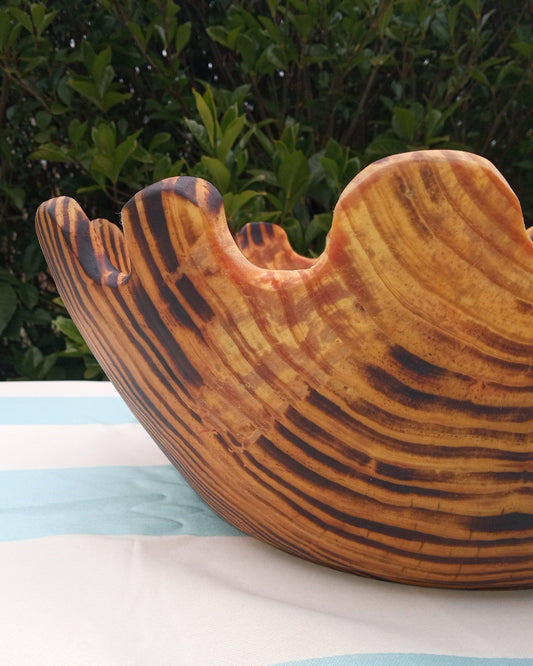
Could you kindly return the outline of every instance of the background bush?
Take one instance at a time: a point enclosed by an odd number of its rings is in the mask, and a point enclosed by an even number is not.
[[[74,196],[90,216],[117,220],[121,206],[139,189],[167,176],[182,174],[204,176],[222,192],[230,225],[234,231],[250,220],[268,220],[283,225],[297,251],[314,255],[321,252],[335,202],[345,185],[363,166],[384,155],[422,148],[460,148],[486,156],[502,171],[521,200],[527,225],[533,224],[533,5],[530,0],[501,2],[477,0],[244,0],[238,1],[174,0],[55,0],[52,4],[5,0],[0,15],[0,379],[101,378],[101,372],[57,296],[35,238],[33,219],[38,203],[60,193]]]

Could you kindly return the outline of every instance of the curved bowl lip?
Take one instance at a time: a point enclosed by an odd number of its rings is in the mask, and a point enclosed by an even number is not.
[[[165,189],[172,191],[178,196],[200,206],[205,218],[204,223],[210,232],[210,241],[213,251],[225,258],[225,268],[235,282],[241,283],[247,282],[250,286],[267,290],[291,289],[309,280],[320,282],[325,273],[335,270],[334,248],[342,247],[343,212],[357,199],[358,194],[375,181],[406,164],[430,164],[441,163],[466,165],[483,171],[495,186],[502,187],[515,205],[522,219],[520,203],[506,179],[488,159],[473,153],[457,150],[424,149],[395,154],[375,161],[361,170],[343,190],[334,208],[331,228],[327,236],[325,249],[309,266],[296,268],[261,268],[249,260],[238,246],[229,228],[221,195],[211,183],[202,179],[188,176],[177,176],[159,181],[140,190],[124,205],[122,212],[126,212],[130,204],[138,199]],[[122,229],[128,258],[129,234],[128,225],[124,224]],[[524,240],[533,247],[532,240],[523,225]],[[127,282],[132,273],[124,273],[117,286]],[[53,199],[40,205],[45,208],[56,203],[58,199]],[[104,222],[100,218],[90,221],[93,228]],[[77,203],[81,218],[90,222]],[[202,187],[195,190],[195,183],[201,183]],[[135,266],[130,265],[130,271],[135,272]]]
[[[489,160],[479,155],[459,150],[424,149],[395,154],[375,161],[361,170],[343,190],[334,208],[332,225],[326,239],[326,245],[323,251],[310,266],[304,268],[284,269],[268,269],[259,267],[245,257],[233,238],[227,224],[223,207],[220,215],[214,223],[216,240],[221,250],[227,255],[241,275],[240,282],[244,271],[247,281],[260,288],[287,288],[307,279],[320,279],[320,275],[336,262],[331,257],[330,251],[340,233],[342,211],[349,206],[359,191],[384,175],[396,170],[404,164],[422,163],[427,164],[442,163],[467,165],[484,171],[488,177],[493,179],[494,184],[499,183],[514,201],[517,211],[522,215],[519,200],[506,179]],[[524,238],[531,242],[524,225]]]

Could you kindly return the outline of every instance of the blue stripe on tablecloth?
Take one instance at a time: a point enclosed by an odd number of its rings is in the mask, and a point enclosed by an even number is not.
[[[280,663],[274,666],[533,666],[533,659],[529,658],[480,658],[417,653],[379,653],[375,654],[356,654],[315,658]]]
[[[110,425],[128,423],[137,423],[136,419],[123,400],[117,396],[51,397],[33,397],[0,397],[0,425],[73,425],[96,424]]]
[[[65,534],[86,534],[119,535],[130,534],[160,536],[184,534],[202,536],[235,536],[243,534],[216,515],[190,487],[172,465],[155,466],[107,467],[0,471],[0,541],[18,540]]]

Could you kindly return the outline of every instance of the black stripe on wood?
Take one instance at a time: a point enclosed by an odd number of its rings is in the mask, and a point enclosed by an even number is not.
[[[286,490],[299,497],[302,501],[334,519],[326,523],[331,531],[345,535],[349,538],[358,540],[361,536],[347,530],[348,526],[413,544],[428,543],[446,546],[450,548],[459,547],[480,548],[480,553],[474,557],[462,556],[458,558],[418,551],[418,546],[413,552],[387,543],[386,550],[392,548],[405,555],[418,559],[444,563],[453,562],[468,564],[477,564],[481,560],[486,563],[501,563],[501,557],[488,554],[483,556],[482,549],[496,546],[528,544],[532,537],[501,537],[493,540],[469,538],[462,539],[445,536],[440,534],[406,528],[351,514],[336,508],[318,498],[316,493],[312,494],[303,489],[312,487],[329,489],[353,503],[354,509],[358,502],[374,504],[376,516],[384,515],[385,510],[390,510],[395,508],[370,499],[366,495],[352,491],[341,485],[325,479],[289,456],[263,435],[257,440],[263,450],[278,464],[265,465],[254,458],[254,464]],[[419,516],[418,522],[422,525],[422,516],[426,525],[438,528],[440,518],[454,519],[466,529],[470,528],[472,517],[463,515],[452,516],[445,512],[433,511],[422,509],[409,509],[414,516]],[[530,561],[529,555],[507,555],[506,561]],[[291,468],[293,476],[280,477],[274,470]],[[316,511],[310,511],[314,523],[317,516]],[[299,479],[305,479],[307,483],[298,483]],[[344,528],[338,528],[337,524],[344,524]],[[298,504],[300,508],[305,511],[303,504]],[[247,450],[247,455],[252,458],[251,453]],[[385,543],[377,542],[383,547]]]
[[[137,284],[135,290],[136,303],[145,320],[143,323],[147,331],[152,330],[157,331],[158,340],[158,344],[164,349],[167,356],[172,359],[174,370],[172,370],[167,362],[163,360],[161,353],[157,351],[155,344],[151,345],[158,355],[160,359],[171,376],[175,377],[177,371],[184,381],[194,386],[199,386],[203,384],[202,377],[186,355],[182,348],[168,328],[162,318],[152,299],[142,286]],[[188,394],[186,388],[182,385],[182,389]]]
[[[165,190],[161,190],[160,186],[156,184],[145,189],[125,205],[123,211],[127,212],[132,222],[133,232],[138,243],[142,245],[143,257],[151,264],[155,262],[147,260],[153,252],[146,241],[149,236],[154,240],[157,246],[157,250],[168,272],[173,273],[177,270],[180,264],[169,231],[169,224],[163,200]],[[142,242],[139,238],[142,233]],[[143,212],[139,211],[142,206]]]
[[[248,230],[251,237],[253,243],[260,246],[264,244],[263,230],[261,222],[253,222],[248,225]]]
[[[209,321],[214,317],[214,313],[210,306],[207,302],[200,294],[193,283],[187,275],[182,275],[176,283],[176,286],[189,305],[200,318],[205,321]]]
[[[325,467],[351,479],[351,487],[356,485],[361,491],[363,484],[370,487],[378,487],[395,494],[446,499],[476,500],[480,496],[469,492],[466,486],[464,493],[458,495],[456,487],[452,490],[438,488],[433,485],[428,487],[415,485],[411,481],[420,481],[444,483],[453,479],[454,472],[437,472],[431,469],[427,470],[417,470],[375,461],[375,468],[370,471],[365,468],[361,470],[342,463],[334,457],[316,449],[285,427],[277,422],[276,429],[280,435],[292,444],[306,456],[320,464],[325,474]],[[344,447],[341,454],[344,459],[364,455],[354,449]],[[485,475],[494,481],[494,474]],[[368,464],[370,468],[371,459]]]
[[[457,377],[456,373],[451,373],[447,370],[426,361],[418,356],[413,354],[404,348],[398,345],[393,345],[390,350],[390,354],[395,361],[410,371],[424,378],[438,378],[452,374]]]
[[[471,401],[441,396],[421,391],[402,382],[379,366],[367,365],[366,378],[371,386],[388,398],[405,406],[419,410],[430,408],[438,408],[444,411],[454,412],[464,414],[470,417],[498,421],[521,423],[533,420],[533,407],[513,407],[494,405],[486,405],[475,403]]]

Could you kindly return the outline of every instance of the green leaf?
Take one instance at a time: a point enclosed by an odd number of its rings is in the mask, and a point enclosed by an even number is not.
[[[184,121],[192,135],[196,140],[204,151],[207,153],[211,153],[211,147],[207,131],[205,127],[194,120],[185,118]]]
[[[273,172],[265,169],[252,169],[254,168],[248,170],[252,178],[246,182],[246,187],[252,184],[258,183],[263,185],[269,185],[274,187],[278,187],[278,180]]]
[[[113,182],[117,182],[114,180],[115,172],[113,158],[109,155],[98,153],[93,158],[90,169],[91,174],[102,189],[105,189],[105,178],[107,178]]]
[[[310,178],[310,169],[307,159],[301,150],[299,150],[288,154],[280,163],[277,173],[278,180],[285,193],[288,210],[291,210],[296,202],[304,193],[308,185]]]
[[[46,9],[44,5],[34,3],[31,6],[31,14],[33,23],[39,36],[40,36],[53,20],[58,12],[57,10],[46,13]]]
[[[126,24],[126,26],[133,35],[135,39],[139,44],[142,51],[146,51],[147,44],[150,38],[150,29],[145,34],[140,25],[131,21]]]
[[[291,246],[298,252],[303,254],[304,250],[304,237],[302,227],[296,218],[291,217],[284,220],[282,224],[283,229],[285,230],[289,239]]]
[[[102,101],[102,107],[104,111],[108,111],[114,106],[123,102],[131,98],[132,94],[130,93],[120,93],[116,91],[110,91],[106,92]]]
[[[8,46],[8,43],[11,32],[15,30],[20,31],[21,26],[20,23],[13,25],[12,26],[10,13],[9,9],[0,9],[0,50],[2,50]]]
[[[39,129],[44,130],[48,128],[52,119],[52,115],[46,111],[40,109],[35,115],[35,120],[36,124]]]
[[[77,146],[83,137],[87,129],[88,125],[88,121],[81,122],[79,119],[73,119],[70,123],[68,128],[68,132],[69,138],[71,142],[74,146]]]
[[[196,105],[209,139],[210,146],[214,149],[215,147],[215,128],[216,116],[214,116],[204,96],[193,89]]]
[[[139,130],[127,138],[117,146],[113,154],[113,171],[111,179],[113,183],[117,182],[121,171],[124,165],[134,152],[137,146],[137,139],[141,131]]]
[[[246,34],[237,34],[235,41],[235,48],[243,60],[244,70],[249,72],[254,70],[257,58],[257,45],[256,41]]]
[[[93,142],[98,152],[108,155],[114,151],[116,144],[116,129],[114,123],[110,123],[100,122],[99,124],[92,128],[91,134]]]
[[[228,48],[232,47],[229,42],[228,37],[229,32],[225,27],[221,26],[210,26],[206,28],[207,35],[213,40]]]
[[[474,66],[470,70],[470,75],[473,79],[486,86],[490,88],[490,83],[485,73],[479,68]]]
[[[231,218],[243,207],[250,201],[260,195],[256,190],[245,190],[244,191],[237,193],[228,192],[222,196],[226,212],[229,218]]]
[[[16,7],[9,7],[9,11],[14,20],[21,24],[27,31],[33,34],[33,24],[31,16],[22,10]],[[9,19],[8,22],[9,25]]]
[[[17,308],[17,297],[14,288],[9,284],[5,282],[0,282],[0,335],[11,319]]]
[[[320,163],[326,174],[335,186],[339,185],[340,181],[340,177],[339,168],[337,162],[333,159],[326,157],[321,157]]]
[[[40,148],[30,154],[30,159],[43,160],[51,162],[71,163],[74,159],[69,155],[67,146],[61,146],[51,143],[45,143],[40,146]]]
[[[91,76],[97,85],[105,75],[106,70],[110,67],[112,56],[112,50],[110,45],[109,45],[93,58],[89,69]]]
[[[22,188],[5,185],[0,185],[2,191],[6,193],[12,202],[18,210],[22,210],[24,206],[26,196],[26,192]]]
[[[24,251],[22,259],[22,268],[26,279],[29,280],[38,274],[44,267],[44,258],[38,242],[35,241],[28,244]]]
[[[408,146],[403,142],[398,140],[386,133],[377,136],[367,147],[365,151],[366,154],[376,157],[387,156],[393,154],[401,153],[408,150]]]
[[[393,2],[389,0],[388,4],[386,3],[379,3],[378,6],[379,7],[378,12],[379,19],[378,20],[378,29],[380,38],[383,38],[384,34],[390,23],[392,18],[393,10]],[[385,6],[383,10],[381,8],[384,4]]]
[[[32,310],[24,312],[24,322],[31,324],[48,326],[51,322],[51,314],[41,307],[37,307]]]
[[[426,143],[439,132],[441,131],[445,120],[441,111],[437,109],[431,109],[426,113],[425,120],[425,139]]]
[[[511,47],[518,53],[528,58],[533,58],[533,43],[521,41],[518,41],[511,43]]]
[[[0,266],[0,282],[6,282],[12,285],[18,285],[19,281],[11,271],[4,267]]]
[[[510,61],[503,66],[498,72],[498,76],[497,76],[495,85],[497,89],[501,85],[508,76],[521,71],[514,61]]]
[[[112,83],[115,74],[112,65],[107,65],[101,74],[100,73],[97,79],[95,76],[95,81],[97,85],[98,94],[99,98],[103,100],[105,94],[109,88]]]
[[[281,48],[278,44],[273,43],[269,44],[262,54],[259,61],[261,63],[265,60],[276,69],[284,71],[288,67],[288,63]]]
[[[79,78],[72,78],[68,79],[67,83],[71,88],[97,105],[100,106],[100,102],[98,94],[98,90],[96,84],[92,81],[85,79]]]
[[[254,128],[254,134],[262,148],[266,152],[268,156],[272,158],[275,153],[275,145],[262,130],[256,125]]]
[[[170,177],[180,175],[183,169],[185,163],[184,160],[178,160],[172,163],[170,156],[166,154],[158,160],[154,167],[153,176],[153,181],[155,182]]]
[[[450,30],[449,19],[444,13],[440,11],[436,15],[434,19],[431,23],[431,30],[436,37],[442,42],[449,44],[451,37]]]
[[[411,109],[400,107],[395,107],[392,120],[392,127],[395,133],[401,138],[410,141],[414,139],[416,128],[416,118],[414,113]]]
[[[73,342],[77,349],[83,349],[88,348],[83,338],[72,319],[60,316],[53,320],[53,326],[62,333],[68,339]]]
[[[230,123],[225,130],[217,148],[217,155],[220,159],[224,160],[227,154],[242,131],[246,123],[246,117],[243,115],[236,118],[232,121]]]
[[[16,364],[16,370],[20,378],[30,380],[37,381],[46,379],[57,360],[58,354],[51,354],[44,356],[40,350],[34,346],[30,346],[23,354],[18,357]]]
[[[40,366],[43,360],[43,355],[37,347],[31,346],[23,353],[17,364],[17,370],[20,376],[26,379],[35,380],[39,378],[39,372]]]
[[[214,184],[223,195],[228,189],[231,179],[231,175],[229,170],[226,166],[220,159],[211,157],[205,155],[201,157],[201,162],[207,170]]]
[[[37,305],[39,298],[39,292],[37,288],[31,284],[26,282],[24,282],[19,285],[18,291],[18,295],[22,304],[26,307],[31,310]]]
[[[305,243],[308,247],[317,237],[324,236],[330,231],[332,220],[332,213],[322,213],[314,215],[306,229],[304,235]]]
[[[168,142],[172,137],[169,132],[159,132],[153,136],[150,142],[149,152],[151,152],[162,145]]]
[[[176,53],[179,55],[184,48],[186,47],[190,40],[191,32],[191,24],[188,22],[178,26],[175,39]]]

